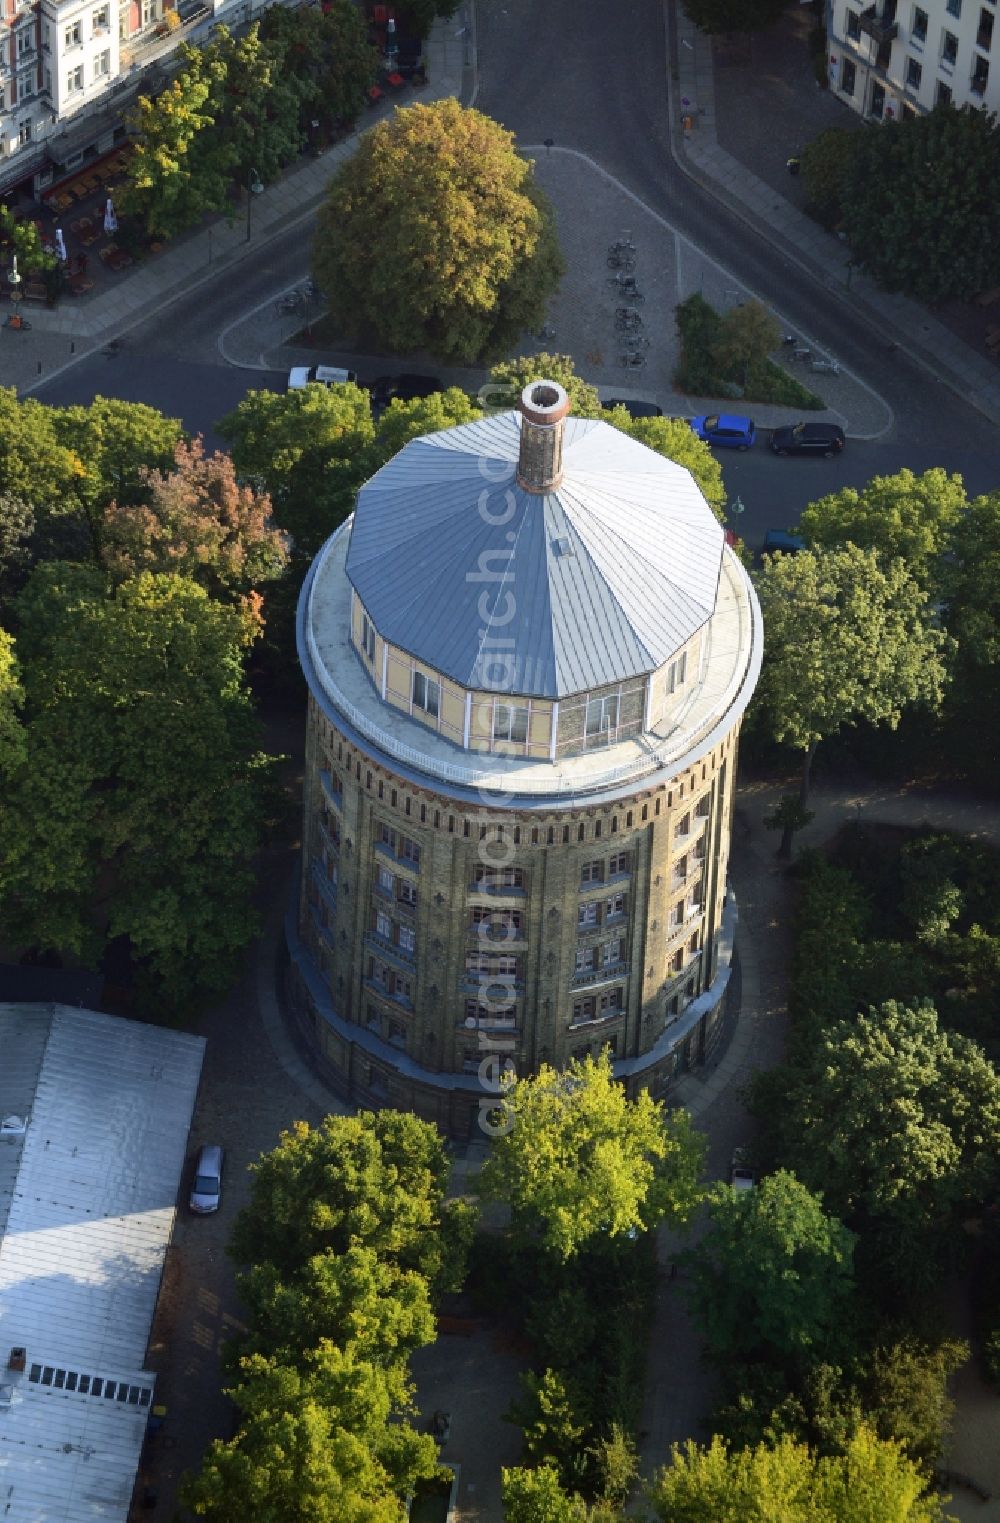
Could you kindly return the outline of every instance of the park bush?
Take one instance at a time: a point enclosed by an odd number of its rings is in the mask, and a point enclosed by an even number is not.
[[[757,303],[749,303],[721,316],[700,294],[694,294],[675,308],[675,319],[681,342],[681,354],[674,376],[674,384],[680,390],[695,396],[730,398],[789,406],[809,411],[822,409],[826,404],[768,357],[768,350],[777,346],[779,341],[777,325],[773,324],[771,334],[764,324],[760,323],[761,342],[754,351],[747,351],[738,359],[734,353],[733,330],[750,309],[762,310]]]

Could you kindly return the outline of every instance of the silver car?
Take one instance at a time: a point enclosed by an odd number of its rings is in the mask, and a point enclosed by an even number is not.
[[[224,1151],[219,1145],[206,1145],[200,1150],[195,1167],[195,1174],[189,1199],[189,1210],[196,1214],[209,1214],[218,1210],[220,1205]]]

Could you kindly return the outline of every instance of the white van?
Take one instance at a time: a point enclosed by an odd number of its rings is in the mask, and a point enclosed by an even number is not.
[[[297,366],[290,370],[286,390],[301,389],[311,383],[318,383],[328,387],[338,384],[357,383],[357,374],[350,370],[329,366],[319,365],[314,367]]]

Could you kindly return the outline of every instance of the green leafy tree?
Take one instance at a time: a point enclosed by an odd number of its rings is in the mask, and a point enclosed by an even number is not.
[[[459,1202],[444,1204],[449,1162],[444,1143],[433,1126],[408,1113],[382,1111],[347,1117],[329,1116],[315,1129],[300,1121],[282,1135],[279,1146],[252,1166],[251,1204],[238,1216],[229,1246],[234,1259],[243,1264],[267,1262],[278,1271],[293,1273],[318,1253],[346,1254],[354,1246],[374,1248],[383,1260],[421,1273],[437,1288],[452,1288],[460,1275],[451,1249],[457,1240],[459,1256],[468,1235],[468,1215]]]
[[[771,26],[787,9],[788,0],[684,0],[684,9],[691,20],[702,30],[710,34],[764,30]]]
[[[140,222],[149,236],[169,238],[193,225],[207,212],[219,212],[227,209],[234,158],[218,151],[217,141],[213,140],[213,94],[221,87],[198,49],[187,49],[186,67],[156,99],[141,95],[129,119],[134,143],[125,185],[120,195],[120,211]]]
[[[550,1465],[541,1465],[534,1469],[520,1468],[503,1468],[501,1472],[502,1495],[505,1523],[587,1523],[587,1508],[579,1496],[569,1495],[563,1490],[557,1469]]]
[[[780,326],[773,314],[758,301],[750,300],[727,310],[721,317],[715,342],[716,362],[722,374],[734,373],[741,377],[741,384],[745,386],[753,369],[761,365],[780,344],[781,336]]]
[[[240,1383],[230,1393],[245,1417],[239,1433],[231,1442],[213,1441],[198,1476],[184,1485],[183,1501],[196,1515],[226,1523],[244,1523],[249,1516],[266,1523],[406,1523],[406,1496],[418,1480],[433,1477],[438,1471],[436,1443],[430,1434],[419,1434],[394,1411],[392,1399],[378,1368],[357,1360],[352,1352],[324,1344],[312,1354],[304,1371],[252,1357],[243,1363]]]
[[[779,1113],[768,1102],[768,1089],[755,1091],[754,1106],[778,1156],[812,1190],[821,1191],[829,1209],[860,1231],[868,1258],[877,1262],[884,1280],[913,1285],[932,1280],[957,1226],[995,1192],[1000,1178],[1000,1076],[974,1042],[940,1027],[935,1009],[928,1001],[910,1008],[889,1001],[879,1009],[832,1025],[777,1079],[784,1097]]]
[[[836,549],[767,558],[757,584],[764,618],[765,658],[758,698],[774,739],[804,752],[801,799],[806,802],[811,764],[820,740],[862,720],[895,728],[905,708],[918,702],[936,707],[943,693],[949,638],[934,625],[926,594],[900,560],[883,565],[875,552],[849,544]]]
[[[35,514],[30,504],[17,497],[0,494],[0,605],[16,586],[29,567],[31,559],[31,542],[35,528]]]
[[[969,510],[961,476],[934,467],[918,476],[907,468],[891,476],[876,476],[861,490],[848,487],[808,504],[800,518],[799,531],[811,548],[834,548],[849,543],[879,552],[886,560],[901,559],[912,576],[923,586],[938,586],[943,569],[941,559],[949,548],[954,532]]]
[[[854,1235],[824,1211],[820,1200],[792,1175],[782,1171],[766,1177],[750,1190],[736,1191],[724,1184],[709,1199],[709,1226],[697,1245],[684,1254],[693,1274],[690,1286],[691,1305],[712,1355],[722,1366],[761,1358],[789,1370],[828,1357],[843,1349],[853,1287],[852,1263]]]
[[[830,128],[821,133],[806,146],[801,155],[801,173],[809,201],[821,220],[828,224],[839,222],[847,198],[851,172],[860,136],[858,132],[843,128]]]
[[[844,228],[854,257],[885,289],[905,292],[929,303],[968,298],[1000,281],[1000,207],[992,190],[1000,175],[1000,139],[995,116],[985,111],[940,104],[933,110],[859,132],[849,172],[844,207]]]
[[[111,503],[104,511],[100,535],[103,562],[118,579],[148,571],[173,572],[197,581],[215,594],[245,593],[283,575],[288,556],[284,538],[272,522],[270,497],[238,482],[231,457],[218,452],[206,457],[200,438],[191,444],[177,443],[172,471],[148,471],[145,478],[146,502],[129,504]]]
[[[422,38],[427,38],[436,17],[447,18],[453,16],[458,8],[459,0],[403,0],[399,8],[403,24]]]
[[[362,456],[375,440],[368,394],[354,385],[335,386],[310,385],[281,395],[268,391],[250,391],[236,409],[218,422],[217,431],[230,446],[236,472],[270,495],[276,524],[291,537],[293,549],[300,557],[310,559],[338,525],[353,511],[355,495],[364,478]]]
[[[566,1480],[570,1471],[582,1461],[586,1425],[580,1418],[580,1393],[573,1382],[558,1371],[546,1369],[541,1376],[529,1371],[521,1375],[522,1395],[512,1405],[510,1417],[523,1431],[525,1455],[535,1464],[557,1466],[562,1479]]]
[[[253,169],[267,182],[277,178],[283,166],[296,155],[302,142],[299,121],[300,100],[294,76],[284,68],[282,50],[263,40],[256,22],[238,39],[221,22],[215,26],[212,42],[201,48],[186,46],[181,51],[190,67],[208,74],[213,87],[205,108],[213,123],[194,151],[199,159],[207,151],[216,158],[221,168],[245,187]]]
[[[315,119],[327,133],[339,123],[353,122],[365,104],[366,92],[376,77],[377,56],[369,42],[364,14],[349,0],[328,0],[323,8],[271,6],[264,12],[260,24],[260,35],[274,51],[298,98],[299,131],[307,132]]]
[[[785,793],[773,809],[764,819],[765,828],[782,831],[781,837],[776,855],[785,860],[790,860],[792,853],[792,844],[795,835],[809,824],[814,817],[814,812],[807,809],[797,794]]]
[[[953,1339],[928,1344],[909,1331],[893,1342],[882,1342],[867,1360],[863,1383],[864,1403],[870,1422],[880,1437],[901,1442],[909,1455],[929,1470],[940,1463],[954,1408],[948,1389],[951,1376],[969,1359],[969,1345]]]
[[[335,317],[355,334],[370,328],[380,343],[399,352],[421,347],[451,360],[472,360],[510,348],[524,329],[537,328],[564,269],[551,212],[533,177],[531,164],[515,152],[513,135],[488,118],[449,99],[399,110],[364,135],[355,153],[336,174],[318,216],[313,258],[315,274]]]
[[[561,1260],[569,1259],[592,1240],[651,1230],[662,1220],[683,1222],[697,1201],[703,1142],[682,1110],[668,1112],[644,1090],[631,1102],[614,1078],[610,1057],[605,1052],[599,1060],[572,1061],[563,1073],[543,1064],[536,1075],[508,1087],[498,1099],[498,1127],[491,1154],[480,1173],[477,1187],[485,1198],[503,1201],[511,1207],[515,1227]]]
[[[6,879],[3,912],[7,934],[17,943],[54,945],[93,958],[104,936],[127,935],[160,1007],[181,1008],[197,995],[227,987],[237,957],[255,930],[250,862],[259,842],[269,761],[256,750],[257,729],[242,678],[243,655],[260,628],[253,607],[225,607],[182,578],[144,575],[121,585],[111,597],[95,568],[50,563],[38,567],[18,600],[19,650],[24,669],[27,761],[15,780],[0,829]]]
[[[899,1444],[878,1440],[870,1430],[861,1426],[840,1455],[818,1456],[790,1437],[731,1452],[718,1436],[704,1449],[692,1443],[672,1449],[672,1464],[659,1472],[649,1493],[653,1514],[660,1523],[808,1523],[947,1523],[940,1498],[925,1494],[925,1477]]]
[[[30,398],[20,402],[15,388],[0,388],[0,493],[26,503],[32,510],[37,521],[47,515],[66,511],[62,504],[67,496],[75,502],[72,494],[77,481],[86,475],[87,468],[82,458],[56,434],[55,410]]]
[[[946,697],[943,717],[951,760],[963,764],[973,778],[982,778],[989,786],[993,773],[993,758],[1000,749],[1000,491],[973,499],[951,533],[949,552],[940,569],[947,627],[958,642],[958,653],[953,665],[953,680]]]
[[[4,787],[24,758],[24,736],[19,717],[23,696],[19,678],[13,639],[6,631],[0,628],[0,782]]]
[[[481,393],[483,405],[491,409],[510,410],[517,407],[524,387],[542,378],[554,381],[563,387],[572,405],[572,416],[590,418],[609,418],[602,406],[597,387],[578,376],[572,356],[543,353],[537,355],[517,356],[494,365],[490,373],[490,381]]]

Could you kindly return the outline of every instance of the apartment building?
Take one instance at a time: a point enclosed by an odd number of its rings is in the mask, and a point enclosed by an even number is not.
[[[827,18],[830,89],[856,110],[872,120],[889,120],[927,111],[942,103],[1000,110],[1000,60],[994,57],[994,38],[999,32],[996,0],[882,0],[866,6],[857,0],[829,0]]]

